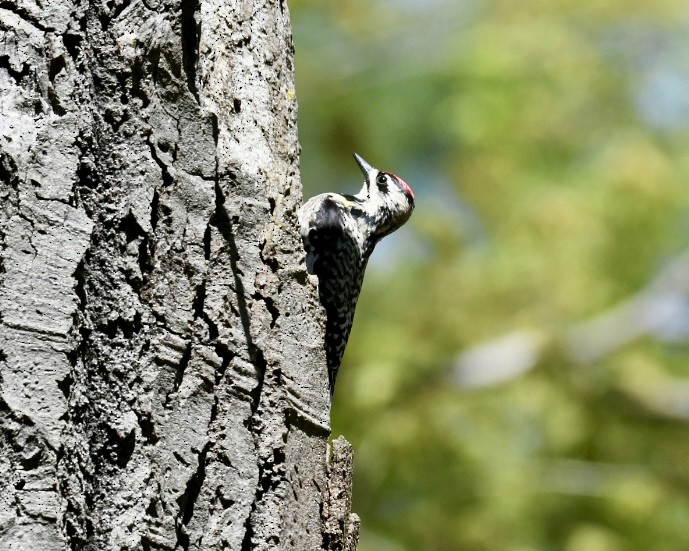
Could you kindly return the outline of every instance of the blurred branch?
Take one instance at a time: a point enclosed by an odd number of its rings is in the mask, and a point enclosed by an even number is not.
[[[576,325],[567,331],[565,337],[565,345],[570,357],[576,362],[582,364],[590,364],[611,353],[634,340],[644,336],[650,336],[667,341],[685,341],[689,336],[689,251],[685,251],[676,258],[648,285],[636,295],[611,309],[589,320]]]
[[[578,365],[591,365],[637,339],[647,336],[666,342],[685,342],[689,337],[689,249],[676,257],[640,292],[612,308],[590,319],[573,325],[565,331],[562,345],[568,358]],[[460,387],[471,388],[494,385],[519,377],[538,364],[549,338],[542,332],[518,330],[472,347],[458,356],[453,365],[452,378]],[[689,420],[689,385],[672,379],[665,383],[642,389],[636,388],[633,393],[635,399],[643,402],[646,407],[660,414]]]
[[[539,361],[542,349],[547,339],[543,334],[533,331],[521,331],[512,332],[484,343],[472,347],[463,353],[455,360],[453,368],[453,380],[460,386],[467,388],[474,388],[495,385],[518,377],[533,368]]]

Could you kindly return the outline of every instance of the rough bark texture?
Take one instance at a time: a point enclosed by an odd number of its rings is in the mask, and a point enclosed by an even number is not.
[[[352,447],[342,436],[332,442],[332,455],[328,470],[327,487],[324,497],[323,515],[324,523],[324,541],[326,549],[331,550],[355,551],[358,544],[360,520],[358,515],[351,513],[353,458]]]
[[[307,280],[294,214],[301,201],[289,19],[284,1],[180,0],[18,0],[0,2],[0,151],[2,268],[0,272],[0,549],[26,550],[285,549],[348,549],[349,505],[336,488],[351,489],[351,466],[340,469],[342,454],[335,453],[330,483],[326,462],[329,402],[323,343],[323,317],[312,280]]]

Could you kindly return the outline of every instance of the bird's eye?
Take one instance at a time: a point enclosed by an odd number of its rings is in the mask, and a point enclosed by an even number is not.
[[[387,174],[380,172],[376,178],[377,187],[380,192],[387,195],[388,189],[388,183],[389,179]]]

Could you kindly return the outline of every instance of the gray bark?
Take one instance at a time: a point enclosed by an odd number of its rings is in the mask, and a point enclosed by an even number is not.
[[[324,320],[313,282],[306,277],[294,214],[301,202],[291,39],[287,7],[282,1],[176,0],[18,0],[0,2],[0,179],[1,183],[0,356],[0,549],[26,550],[285,549],[355,549],[357,522],[350,514],[351,449],[338,442],[332,466],[326,465],[330,407],[323,345]]]

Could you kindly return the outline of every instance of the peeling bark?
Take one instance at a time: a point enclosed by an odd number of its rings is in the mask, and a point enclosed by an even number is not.
[[[351,455],[334,453],[334,465],[328,468],[329,400],[323,343],[324,320],[313,283],[306,275],[294,215],[301,202],[289,15],[282,1],[132,0],[97,1],[0,2],[0,245],[0,486],[0,549],[45,550],[355,549],[340,528],[350,531]]]

